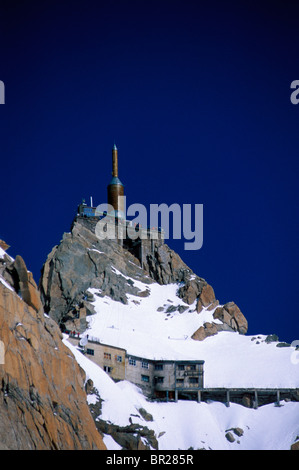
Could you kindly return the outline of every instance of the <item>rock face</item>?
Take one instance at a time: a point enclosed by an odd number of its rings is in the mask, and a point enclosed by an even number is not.
[[[6,251],[10,246],[3,240],[0,239],[0,248],[1,248]]]
[[[220,307],[216,308],[213,314],[213,319],[222,321],[221,323],[207,322],[194,333],[192,337],[195,340],[202,340],[209,336],[215,335],[220,331],[236,331],[242,334],[246,334],[248,328],[248,324],[246,319],[238,307],[234,302],[230,302]]]
[[[96,399],[89,406],[97,428],[100,432],[111,436],[115,442],[116,442],[121,446],[122,450],[149,450],[153,449],[158,450],[158,442],[156,437],[154,431],[145,426],[140,425],[132,422],[130,417],[130,424],[126,426],[121,426],[110,423],[112,422],[107,422],[101,419],[102,400],[97,391],[93,386],[92,380],[89,380],[88,391],[87,393],[91,393]],[[139,411],[140,415],[147,421],[153,421],[153,417],[145,409],[141,408]]]
[[[6,253],[0,261],[0,274],[3,278],[21,297],[24,301],[38,313],[41,315],[43,314],[43,308],[37,286],[30,271],[28,271],[25,263],[23,259],[20,255],[17,255],[15,261],[9,256]]]
[[[129,277],[140,280],[146,284],[153,282],[140,267],[139,263],[134,256],[115,242],[108,240],[98,240],[97,236],[87,227],[84,220],[74,224],[71,233],[64,234],[61,243],[53,248],[43,267],[39,287],[45,310],[60,326],[75,325],[79,331],[85,329],[84,312],[89,313],[93,311],[90,302],[94,298],[87,292],[88,288],[96,288],[101,290],[103,296],[107,295],[114,299],[123,303],[127,303],[126,294],[147,295],[147,291],[142,294],[126,277],[122,276],[120,272]]]
[[[147,255],[143,266],[145,270],[149,273],[150,277],[160,284],[168,284],[174,282],[185,282],[188,278],[192,272],[188,267],[182,260],[179,255],[172,250],[165,244],[159,246],[155,246],[153,253]]]
[[[219,319],[223,322],[230,326],[234,331],[238,331],[242,334],[246,334],[248,328],[248,324],[246,319],[238,307],[234,302],[229,302],[222,307],[218,307],[215,311],[213,315],[214,319]]]
[[[102,439],[96,428],[88,407],[84,387],[85,375],[68,348],[63,344],[61,333],[56,323],[44,314],[40,298],[31,274],[27,269],[22,257],[16,257],[15,261],[5,255],[0,261],[0,272],[10,288],[0,283],[0,338],[4,353],[0,361],[0,448],[17,450],[86,449],[105,449]],[[18,291],[13,290],[17,285]]]
[[[292,443],[291,450],[298,450],[299,452],[299,439],[298,441],[293,444]]]
[[[147,290],[138,291],[129,278],[139,280],[148,285],[154,281],[160,284],[178,283],[178,296],[200,314],[204,308],[213,311],[219,304],[212,287],[202,278],[196,276],[177,254],[166,245],[155,246],[153,252],[147,255],[142,269],[139,262],[132,254],[117,243],[110,240],[99,240],[94,233],[94,228],[90,220],[78,217],[74,222],[70,233],[64,234],[63,238],[59,245],[53,248],[43,267],[39,286],[45,311],[63,328],[84,331],[86,327],[86,315],[93,312],[93,308],[90,303],[93,299],[87,289],[92,288],[100,289],[102,296],[107,295],[117,301],[127,303],[127,293],[142,296],[148,295]],[[237,306],[232,302],[216,309],[215,323],[206,324],[193,334],[193,339],[201,340],[222,330],[237,331],[243,334],[247,332],[247,321]]]

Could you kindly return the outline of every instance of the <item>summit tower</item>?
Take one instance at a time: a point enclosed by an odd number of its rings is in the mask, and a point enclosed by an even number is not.
[[[124,187],[120,180],[118,176],[118,149],[114,143],[112,150],[112,178],[108,186],[107,185],[108,204],[114,208],[115,213],[115,217],[124,218],[124,198],[123,200],[124,192]]]

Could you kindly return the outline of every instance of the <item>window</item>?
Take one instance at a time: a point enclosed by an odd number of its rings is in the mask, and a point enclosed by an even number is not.
[[[104,371],[108,373],[111,373],[112,371],[112,367],[108,366],[104,366]]]
[[[196,365],[190,365],[189,368],[190,371],[196,371]]]
[[[155,377],[155,383],[160,383],[160,384],[164,382],[164,377]]]
[[[155,370],[159,371],[157,370],[163,370],[163,364],[155,364]]]
[[[178,384],[183,384],[184,383],[184,379],[182,378],[177,378],[176,381]]]
[[[136,366],[136,360],[133,358],[129,358],[129,365]]]
[[[104,359],[111,360],[111,354],[109,353],[104,352]]]
[[[149,367],[149,363],[147,361],[143,360],[142,361],[141,366],[143,367],[141,368],[148,369]]]
[[[122,361],[122,356],[118,355],[117,356],[116,358],[117,362],[121,363]]]
[[[185,370],[185,366],[180,364],[178,366],[178,370],[183,371]]]
[[[94,356],[94,350],[92,349],[87,348],[86,352],[89,356],[90,355]]]
[[[198,377],[190,377],[189,379],[189,383],[194,384],[198,384]]]
[[[149,376],[145,375],[141,375],[141,380],[144,382],[149,383]]]

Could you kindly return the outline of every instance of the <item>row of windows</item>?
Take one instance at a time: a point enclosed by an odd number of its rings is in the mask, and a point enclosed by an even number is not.
[[[148,382],[146,383],[150,382],[150,377],[146,375],[141,375],[141,380],[144,382]],[[113,368],[109,366],[104,366],[103,368],[105,372],[110,373],[112,372]]]
[[[186,369],[192,371],[196,371],[196,365],[194,364],[186,366],[181,364],[177,364],[179,365],[177,366],[179,371],[183,371]],[[161,371],[165,368],[163,364],[155,364],[153,369],[157,371]],[[149,365],[148,361],[142,359],[141,363],[141,367],[145,369],[149,369]],[[136,366],[137,362],[135,358],[131,357],[129,359],[129,365]],[[113,359],[111,353],[104,352],[104,359],[109,360]],[[115,359],[117,362],[121,363],[123,359],[121,355],[117,355],[116,354]],[[90,355],[94,356],[94,350],[92,349],[87,348],[87,349],[86,353]],[[190,380],[191,382],[191,377]],[[180,380],[182,379],[177,379]]]
[[[150,376],[141,374],[141,381],[147,383],[151,382],[150,381]],[[155,384],[159,384],[164,383],[164,377],[155,377],[154,380]],[[194,384],[198,384],[198,378],[196,377],[190,377],[189,379],[189,383]],[[112,367],[108,366],[104,366],[104,371],[108,373],[111,373],[112,371]],[[180,378],[176,380],[177,384],[183,384],[185,380]]]
[[[112,358],[111,354],[109,353],[104,352],[104,359],[109,360],[113,359]],[[122,357],[121,355],[116,355],[115,358],[116,361],[120,363],[122,363],[123,358]],[[89,355],[94,356],[94,349],[91,349],[87,348],[86,353]]]
[[[196,365],[194,364],[186,366],[184,365],[179,364],[178,366],[178,370],[181,371],[187,370],[192,371],[196,371]]]
[[[192,371],[196,371],[196,365],[194,364],[186,366],[184,365],[179,364],[178,366],[178,370],[180,371],[184,371],[186,369]],[[159,371],[163,370],[164,369],[164,365],[162,364],[155,364],[154,366],[154,370]],[[149,364],[147,361],[143,360],[142,359],[141,364],[142,368],[146,368],[147,369],[149,368]],[[136,366],[136,359],[130,357],[129,360],[129,364],[135,366]]]
[[[198,377],[189,377],[189,383],[194,384],[198,384],[199,382],[199,381]],[[176,380],[176,381],[178,384],[181,383],[183,384],[184,383],[184,379],[183,378],[179,378],[177,379]]]
[[[112,358],[111,353],[108,353],[104,352],[104,359],[108,360],[112,360],[110,359]],[[122,356],[120,355],[115,355],[115,360],[120,363],[122,362]]]
[[[148,361],[142,360],[141,363],[141,367],[145,369],[149,369],[149,365]],[[136,366],[137,364],[137,362],[135,358],[130,357],[129,360],[129,365]]]
[[[187,365],[179,364],[177,366],[179,371],[189,370],[190,371],[197,371],[196,364]],[[163,370],[163,364],[155,364],[154,369],[157,370]]]

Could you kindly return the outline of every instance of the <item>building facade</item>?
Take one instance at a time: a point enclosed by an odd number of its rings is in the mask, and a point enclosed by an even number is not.
[[[81,338],[78,334],[74,334],[70,333],[68,341],[73,345],[78,347],[78,349],[90,359],[98,365],[116,381],[125,380],[126,372],[126,350],[124,349],[101,343],[96,338],[88,337]]]
[[[70,335],[69,338],[70,343],[76,346],[94,362],[99,365],[114,381],[127,380],[135,384],[141,388],[146,396],[153,398],[171,400],[177,401],[180,397],[200,401],[200,393],[204,386],[204,361],[200,360],[154,360],[129,354],[125,349],[101,343],[95,338],[86,337],[81,339],[78,335]]]

